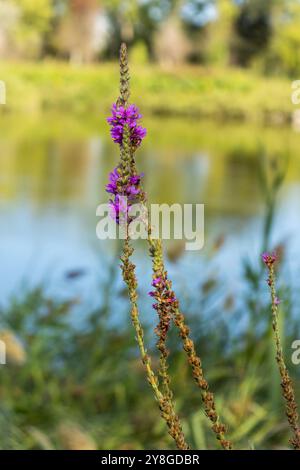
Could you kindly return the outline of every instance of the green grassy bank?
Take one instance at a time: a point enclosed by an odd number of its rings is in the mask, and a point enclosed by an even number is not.
[[[163,70],[155,66],[131,66],[132,83],[132,99],[142,107],[144,113],[159,115],[171,115],[225,119],[247,120],[277,124],[289,121],[295,108],[291,102],[291,84],[289,80],[281,78],[266,78],[260,77],[247,70],[186,67]],[[96,66],[76,67],[54,62],[46,62],[37,64],[19,63],[2,63],[0,67],[0,79],[5,81],[7,89],[7,105],[1,109],[4,113],[13,111],[31,113],[52,110],[63,111],[78,115],[106,111],[115,99],[118,85],[118,64],[101,64]]]

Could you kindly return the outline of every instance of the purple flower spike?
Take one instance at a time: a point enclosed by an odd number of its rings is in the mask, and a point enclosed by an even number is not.
[[[119,222],[120,215],[128,213],[129,210],[133,202],[134,202],[138,199],[137,196],[141,194],[141,190],[140,183],[143,174],[131,176],[126,183],[122,182],[121,176],[117,167],[109,174],[109,182],[106,186],[106,191],[114,195],[115,199],[109,201],[110,207],[110,215],[118,224]],[[123,208],[125,199],[127,199],[127,211],[124,206]],[[122,201],[120,198],[122,195]]]
[[[281,302],[281,300],[276,296],[274,300],[275,305],[279,305]]]
[[[265,264],[267,267],[271,267],[277,260],[277,256],[276,253],[270,253],[266,252],[262,254],[262,259]]]
[[[111,136],[114,142],[120,145],[122,144],[123,137],[123,133],[124,125],[127,124],[130,130],[130,139],[131,143],[134,147],[138,147],[141,143],[147,132],[146,129],[139,125],[138,124],[139,118],[140,120],[142,116],[139,112],[138,108],[133,103],[126,108],[122,106],[119,107],[115,104],[113,104],[112,109],[112,117],[107,118],[107,122],[111,125]]]
[[[129,196],[131,195],[133,196],[139,194],[140,190],[140,188],[136,188],[134,185],[127,187],[127,192]]]
[[[161,277],[157,277],[153,279],[152,284],[155,288],[156,287],[160,284],[162,283],[162,279]]]
[[[119,174],[117,168],[115,168],[109,175],[109,184],[106,185],[106,191],[108,192],[116,195],[117,193],[117,183],[120,175]]]

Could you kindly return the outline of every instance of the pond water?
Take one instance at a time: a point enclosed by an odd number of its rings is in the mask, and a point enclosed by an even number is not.
[[[1,232],[0,255],[0,294],[3,301],[24,288],[43,283],[51,293],[65,297],[76,294],[86,303],[98,298],[99,287],[107,273],[109,262],[114,255],[113,243],[97,240],[95,231],[98,220],[95,213],[98,203],[108,201],[104,189],[108,173],[118,160],[118,149],[109,139],[108,125],[100,117],[94,116],[76,120],[67,116],[51,114],[37,118],[29,116],[2,116],[0,122],[0,180],[1,190],[0,213]],[[231,124],[179,119],[152,118],[145,116],[144,123],[148,129],[148,135],[137,155],[139,170],[145,171],[145,183],[149,201],[157,203],[205,203],[205,245],[202,251],[184,253],[176,263],[170,263],[171,271],[187,298],[201,278],[217,270],[232,287],[239,282],[241,263],[245,256],[257,262],[261,247],[265,199],[261,177],[266,160],[284,169],[285,179],[279,190],[272,239],[272,243],[284,242],[287,246],[289,267],[297,273],[300,250],[300,154],[299,149],[300,135],[288,128],[265,128],[236,123]],[[139,256],[142,261],[139,271],[145,272],[150,268],[144,264],[142,247],[138,247]]]

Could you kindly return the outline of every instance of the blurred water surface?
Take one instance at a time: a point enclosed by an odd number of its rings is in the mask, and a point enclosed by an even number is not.
[[[89,302],[98,298],[99,284],[106,277],[108,260],[114,256],[114,244],[97,240],[95,232],[97,221],[96,208],[99,203],[108,201],[104,189],[108,173],[118,160],[118,148],[110,141],[108,127],[102,117],[94,116],[81,120],[73,120],[69,116],[49,114],[38,120],[30,117],[2,116],[0,124],[0,179],[1,191],[0,212],[1,232],[0,255],[1,296],[3,301],[18,289],[43,282],[51,292],[64,296],[77,295]],[[171,263],[171,269],[179,284],[185,286],[186,297],[207,271],[206,260],[214,246],[222,245],[214,263],[230,284],[239,282],[241,260],[246,256],[255,260],[261,248],[261,235],[265,206],[265,200],[260,179],[262,158],[276,159],[278,165],[287,163],[284,185],[280,188],[272,238],[274,243],[285,242],[288,248],[290,268],[300,254],[299,228],[300,178],[299,134],[289,128],[260,128],[245,124],[145,117],[144,122],[148,129],[148,135],[137,155],[139,169],[145,172],[145,183],[149,199],[157,203],[205,203],[205,248],[198,253],[185,253],[177,263]],[[144,256],[140,248],[139,257]]]

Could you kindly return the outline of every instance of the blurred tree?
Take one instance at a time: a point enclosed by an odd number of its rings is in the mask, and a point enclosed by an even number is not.
[[[218,64],[223,66],[229,64],[255,67],[265,73],[283,73],[294,76],[300,72],[300,0],[90,0],[0,0],[0,57],[40,58],[49,55],[59,56],[77,63],[90,62],[98,59],[101,55],[107,58],[115,58],[118,54],[120,42],[125,40],[134,52],[135,61],[145,62],[149,59],[157,59],[160,63],[179,64],[187,61]]]
[[[13,35],[12,33],[16,26],[18,22],[19,10],[17,6],[11,2],[5,1],[7,2],[0,2],[0,57],[2,58],[8,56],[12,52],[13,42]]]
[[[2,0],[0,4],[0,54],[3,56],[17,56],[35,58],[39,55],[42,49],[46,31],[50,29],[53,12],[53,8],[51,0],[19,0]]]
[[[150,57],[153,58],[156,56],[156,46],[157,32],[161,30],[163,24],[169,17],[176,6],[179,0],[140,0],[139,15],[140,13],[140,20],[137,26],[137,35],[144,41],[147,46],[148,52]]]
[[[216,5],[218,14],[216,20],[209,23],[207,29],[207,44],[205,58],[208,63],[216,63],[220,65],[229,65],[232,61],[232,41],[234,25],[239,11],[238,5],[234,2],[227,0],[217,0]]]
[[[217,0],[185,0],[180,2],[181,6],[181,10],[180,14],[185,23],[191,28],[197,29],[200,27],[204,26],[211,21],[216,19],[218,14],[217,9]]]
[[[255,56],[264,52],[269,45],[272,33],[272,23],[271,19],[272,13],[272,8],[274,4],[274,0],[244,0],[239,2],[240,4],[240,11],[235,22],[235,31],[236,35],[234,45],[234,54],[236,63],[243,66],[250,65],[251,61]]]
[[[185,31],[181,13],[184,2],[181,0],[174,0],[165,5],[165,10],[161,12],[159,19],[159,24],[156,32],[154,36],[154,54],[156,59],[163,65],[177,65],[185,62],[191,50],[191,43],[188,38]]]
[[[111,57],[115,57],[118,55],[120,43],[123,41],[127,42],[128,44],[132,43],[134,36],[134,26],[137,20],[138,14],[138,0],[103,0],[103,4],[112,28],[110,40],[108,46],[108,55]]]
[[[95,59],[106,44],[108,37],[108,33],[109,25],[103,9],[99,0],[69,0],[60,3],[62,14],[58,26],[55,38],[54,43],[58,51],[62,52],[72,63],[79,63],[90,62]]]
[[[149,57],[147,48],[145,43],[141,41],[137,41],[130,49],[129,54],[130,59],[130,63],[135,64],[144,65],[148,63],[149,61]]]

